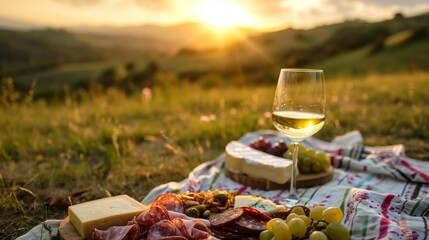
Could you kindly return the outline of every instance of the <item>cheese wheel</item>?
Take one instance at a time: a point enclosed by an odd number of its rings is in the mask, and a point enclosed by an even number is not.
[[[276,183],[283,184],[289,181],[291,177],[291,170],[293,165],[291,160],[284,158],[274,156],[252,148],[242,143],[235,141],[231,141],[226,147],[225,167],[234,172],[245,174],[251,177],[265,179]]]

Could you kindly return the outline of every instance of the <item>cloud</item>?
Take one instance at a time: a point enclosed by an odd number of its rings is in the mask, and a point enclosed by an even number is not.
[[[386,19],[393,17],[395,13],[400,12],[410,15],[423,12],[429,10],[429,2],[426,0],[411,0],[407,1],[395,0],[357,0],[343,1],[329,0],[332,5],[337,9],[338,13],[342,15],[343,18],[348,19],[358,18],[371,21],[375,21],[379,20]]]
[[[53,0],[60,3],[63,3],[78,6],[90,6],[97,5],[103,2],[105,0]]]
[[[422,3],[426,3],[427,5],[428,1],[426,0],[411,0],[407,1],[403,0],[360,0],[363,2],[380,4],[381,5],[398,5],[407,6],[414,5]]]
[[[349,0],[345,1],[341,0],[270,0],[264,1],[252,0],[248,1],[240,0],[235,1],[248,5],[253,14],[258,16],[261,20],[271,24],[286,25],[294,27],[308,27],[339,22],[348,19],[361,19],[369,21],[377,21],[392,18],[396,12],[401,12],[407,15],[413,15],[429,11],[429,2],[426,0],[410,0],[406,1],[402,0]]]
[[[306,28],[339,22],[349,19],[361,19],[367,21],[379,21],[393,17],[395,13],[401,12],[406,16],[411,16],[429,11],[429,0],[320,0],[214,0],[241,7],[252,16],[255,27],[276,29],[285,27]],[[81,21],[82,17],[92,19],[93,23],[114,24],[140,23],[147,22],[158,24],[176,24],[182,22],[198,20],[201,9],[198,9],[202,1],[212,1],[210,0],[39,0],[47,6],[44,8],[40,8],[40,12],[44,11],[50,14],[63,12],[64,19],[71,19],[75,22]],[[12,0],[17,6],[26,4],[26,0]]]
[[[134,0],[137,4],[145,8],[148,8],[156,10],[162,10],[169,9],[175,6],[177,1],[175,0]]]

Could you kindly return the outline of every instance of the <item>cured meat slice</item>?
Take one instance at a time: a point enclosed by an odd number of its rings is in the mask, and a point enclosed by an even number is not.
[[[214,227],[210,228],[211,233],[215,236],[221,239],[239,239],[243,237],[243,235],[238,233],[229,232],[224,230],[220,228],[219,228]]]
[[[181,236],[166,236],[168,237],[164,237],[156,238],[156,240],[187,240],[185,237]]]
[[[174,224],[169,220],[162,220],[162,221],[155,223],[150,229],[147,238],[147,240],[167,239],[173,239],[170,237],[174,237],[174,239],[186,239],[188,238],[184,237]]]
[[[201,221],[199,221],[197,220],[193,226],[191,235],[193,239],[197,240],[202,239],[212,239],[209,230],[205,224]],[[187,220],[188,222],[191,220]]]
[[[222,227],[214,227],[210,228],[211,233],[218,238],[223,239],[242,239],[243,237],[247,237],[247,235],[246,235],[241,232],[235,232],[235,230],[227,229],[226,229]]]
[[[208,219],[196,218],[190,217],[184,214],[185,213],[180,213],[172,211],[168,211],[169,217],[171,219],[177,218],[191,220],[198,220],[202,222],[206,227],[210,227],[210,221]]]
[[[197,220],[195,221],[191,221],[195,223],[195,226],[194,224],[193,228],[201,230],[207,232],[209,232],[209,230],[205,222],[201,220]],[[188,222],[191,220],[187,220]]]
[[[255,216],[259,216],[259,217],[267,220],[268,221],[272,218],[267,215],[263,213],[257,209],[250,207],[241,207],[244,211],[255,215]]]
[[[160,195],[152,202],[152,204],[150,205],[155,206],[161,205],[163,206],[168,210],[181,213],[184,213],[184,207],[177,195],[173,193],[165,193]]]
[[[182,234],[185,237],[190,240],[198,240],[207,239],[211,236],[208,229],[205,224],[201,221],[197,220],[190,220],[177,218],[173,218],[175,219],[172,219],[173,224],[175,225]]]
[[[222,239],[250,239],[254,238],[258,239],[260,232],[266,229],[266,224],[271,218],[258,210],[253,208],[247,207],[241,207],[230,211],[219,214],[214,217],[210,219],[211,225],[210,229],[213,235]]]
[[[130,224],[132,225],[120,226],[114,226],[109,228],[105,230],[101,230],[95,229],[91,231],[88,237],[88,240],[102,240],[106,239],[125,240],[138,240],[139,236],[140,228],[138,224]]]
[[[237,225],[241,227],[242,229],[253,232],[260,232],[266,230],[266,224],[271,218],[258,210],[253,208],[247,207],[242,207],[243,211],[244,211],[242,215],[235,223]]]
[[[140,232],[141,236],[146,234],[148,232],[152,225],[163,220],[170,220],[167,209],[163,206],[151,206],[143,212],[138,216],[129,222],[129,224],[136,223],[140,226]]]
[[[213,227],[217,227],[222,226],[231,222],[233,222],[237,220],[237,219],[241,217],[244,211],[242,208],[238,208],[231,210],[218,214],[214,216],[209,219],[211,224]]]
[[[190,233],[187,228],[182,219],[178,218],[175,218],[171,220],[172,222],[181,233],[182,235],[188,239],[191,239],[191,237]]]

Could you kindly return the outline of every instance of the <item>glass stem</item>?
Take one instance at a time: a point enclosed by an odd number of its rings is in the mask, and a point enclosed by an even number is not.
[[[296,186],[296,180],[298,165],[298,150],[299,150],[298,146],[298,142],[293,142],[293,167],[291,172],[290,189],[290,194],[289,198],[296,199],[297,199]]]

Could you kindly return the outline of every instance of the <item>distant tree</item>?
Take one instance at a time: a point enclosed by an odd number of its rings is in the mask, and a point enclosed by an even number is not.
[[[139,88],[140,89],[146,87],[152,87],[154,83],[154,80],[155,76],[159,73],[159,66],[155,61],[152,61],[148,62],[143,70],[137,71],[136,72],[132,74],[133,84],[134,86]]]
[[[126,62],[125,69],[126,73],[123,85],[124,90],[127,94],[131,94],[135,89],[134,78],[134,74],[136,67],[135,63],[133,62],[128,62],[127,64]]]
[[[104,87],[108,88],[113,86],[119,81],[117,72],[115,68],[113,67],[108,67],[102,72],[98,79],[98,83],[99,81]]]
[[[426,26],[422,26],[413,30],[412,35],[411,35],[409,40],[418,40],[427,38],[429,35],[429,28]]]
[[[393,19],[396,20],[401,20],[405,18],[403,14],[401,12],[397,12],[397,14],[396,12]]]
[[[383,36],[379,36],[374,42],[371,47],[369,51],[369,53],[370,55],[375,54],[383,50],[385,46],[385,38],[387,38]]]
[[[157,63],[155,61],[151,61],[149,62],[148,62],[146,66],[145,71],[148,75],[149,78],[153,78],[159,71],[159,67]]]
[[[194,55],[198,54],[198,51],[197,51],[193,49],[187,48],[184,48],[180,49],[177,53],[177,55]]]
[[[126,62],[125,69],[127,70],[128,74],[132,72],[136,69],[136,66],[134,62],[128,62],[127,64]]]

